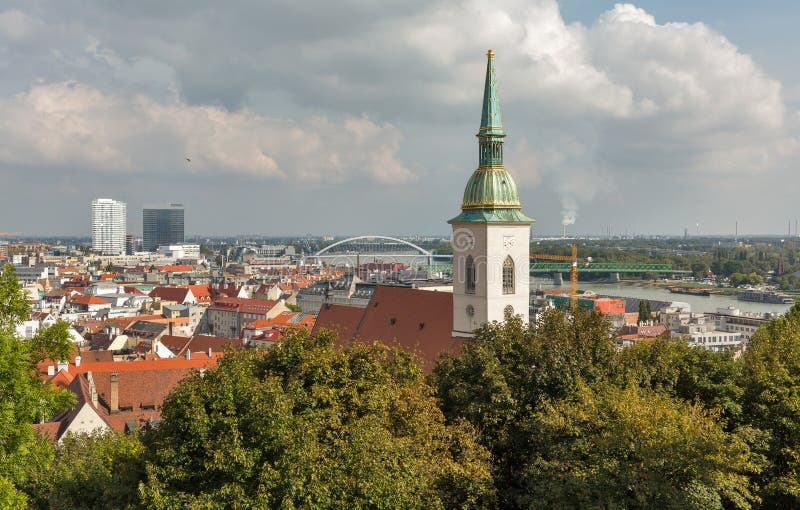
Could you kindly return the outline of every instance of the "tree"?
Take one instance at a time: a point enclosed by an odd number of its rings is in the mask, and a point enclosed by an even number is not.
[[[68,508],[78,510],[122,509],[135,507],[137,503],[137,487],[143,476],[141,443],[136,435],[123,435],[112,432],[97,432],[92,434],[66,435],[61,443],[54,446],[54,457],[49,466],[33,474],[27,488],[30,498],[30,505],[34,508]]]
[[[524,507],[523,500],[532,496],[526,482],[526,470],[530,464],[537,461],[537,446],[530,441],[539,433],[534,430],[537,416],[546,409],[549,402],[574,395],[581,384],[604,380],[614,356],[614,347],[609,334],[609,325],[600,315],[578,309],[571,321],[559,310],[548,310],[536,326],[530,328],[514,317],[501,324],[487,324],[475,332],[475,341],[464,345],[461,355],[444,357],[430,376],[431,383],[437,390],[445,416],[454,423],[465,419],[481,431],[480,440],[492,454],[495,484],[502,508]]]
[[[759,470],[758,457],[753,455],[743,434],[728,432],[715,403],[717,390],[730,415],[737,413],[735,389],[729,388],[728,359],[704,359],[713,368],[705,379],[690,380],[705,368],[684,350],[686,367],[672,374],[669,359],[682,356],[656,356],[660,366],[650,374],[649,353],[637,352],[627,361],[614,348],[607,321],[600,315],[578,309],[571,320],[558,310],[547,311],[539,322],[529,327],[514,319],[482,327],[460,355],[446,357],[436,366],[429,380],[436,388],[446,417],[455,422],[466,419],[480,432],[479,440],[492,452],[494,480],[502,508],[747,508],[756,499],[750,490],[748,477]],[[701,394],[708,402],[696,401]]]
[[[49,446],[36,436],[32,426],[34,422],[48,419],[57,412],[68,408],[75,400],[71,393],[46,386],[38,377],[37,362],[44,357],[50,357],[58,352],[68,352],[69,338],[58,337],[60,329],[50,329],[42,333],[37,340],[25,341],[16,337],[14,333],[14,325],[28,317],[29,309],[24,293],[19,286],[12,266],[6,266],[0,273],[0,508],[26,508],[26,497],[19,489],[26,481],[31,471],[46,465],[49,460]]]
[[[639,300],[638,319],[637,321],[639,324],[651,321],[653,317],[651,307],[649,300]]]
[[[767,468],[759,479],[765,508],[800,508],[800,305],[795,305],[786,315],[772,321],[758,330],[750,340],[749,347],[744,357],[743,379],[744,395],[744,415],[751,425],[768,432],[769,436],[764,453],[769,461]]]
[[[327,332],[312,338],[307,331],[290,331],[281,346],[268,351],[227,352],[216,369],[187,377],[164,402],[161,425],[145,435],[147,480],[140,487],[141,502],[148,508],[445,508],[470,508],[493,507],[494,497],[487,452],[474,441],[474,431],[465,423],[446,424],[430,388],[424,382],[420,366],[410,355],[379,345],[359,345],[340,351],[334,348],[334,336]]]
[[[290,311],[295,312],[301,312],[302,310],[300,306],[294,304],[286,303],[285,305]]]
[[[530,427],[536,449],[535,461],[527,465],[523,477],[525,490],[516,508],[621,508],[698,509],[749,508],[755,499],[749,488],[748,475],[758,469],[745,442],[735,435],[726,434],[717,422],[715,412],[703,409],[700,405],[680,401],[659,393],[630,386],[622,388],[604,383],[594,388],[582,385],[574,398],[557,400],[533,416]]]
[[[742,401],[743,391],[740,385],[741,371],[741,364],[736,361],[730,352],[715,352],[694,347],[684,341],[665,338],[658,338],[649,343],[639,343],[619,353],[616,368],[619,371],[615,383],[621,387],[631,384],[689,402],[699,402],[708,410],[718,410],[728,430],[740,424],[742,417]]]
[[[706,277],[708,273],[709,269],[709,265],[702,261],[698,261],[691,264],[690,268],[693,274],[695,279],[702,279]]]

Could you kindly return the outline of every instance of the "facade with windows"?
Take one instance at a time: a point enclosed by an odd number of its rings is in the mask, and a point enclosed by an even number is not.
[[[126,238],[126,203],[117,200],[100,198],[91,201],[91,216],[92,250],[95,254],[117,256],[125,254]]]
[[[479,166],[473,173],[465,187],[460,214],[451,220],[454,269],[453,294],[453,336],[470,337],[475,329],[488,322],[501,321],[508,315],[518,315],[527,323],[529,319],[529,249],[530,227],[534,220],[523,214],[515,181],[503,166],[503,142],[505,135],[502,127],[493,52],[489,51],[481,123],[478,134],[479,150]]]
[[[182,204],[172,203],[163,206],[153,205],[148,205],[143,208],[143,250],[153,252],[157,250],[159,246],[164,246],[175,245],[184,243],[184,208]]]

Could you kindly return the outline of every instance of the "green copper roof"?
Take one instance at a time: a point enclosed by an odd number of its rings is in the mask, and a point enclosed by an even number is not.
[[[494,61],[494,52],[490,49],[487,54],[487,65],[480,130],[477,136],[504,136],[497,90],[497,82]]]
[[[489,49],[480,129],[477,135],[479,143],[479,167],[474,171],[465,188],[460,215],[448,222],[519,222],[530,223],[535,221],[522,213],[517,187],[513,178],[503,166],[503,141],[504,135],[501,119],[493,51]]]

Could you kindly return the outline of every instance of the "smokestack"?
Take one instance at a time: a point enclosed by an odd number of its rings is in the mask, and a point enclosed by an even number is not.
[[[567,235],[566,234],[567,226],[565,222],[563,225],[563,239],[566,239]]]
[[[116,372],[112,372],[110,375],[110,409],[112,413],[119,411],[119,379],[118,381],[119,374]]]

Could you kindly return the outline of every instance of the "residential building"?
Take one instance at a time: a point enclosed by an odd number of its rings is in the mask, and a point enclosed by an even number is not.
[[[143,250],[152,252],[156,251],[159,246],[176,245],[184,242],[184,205],[177,203],[162,205],[146,205],[143,209]]]
[[[212,335],[240,338],[244,327],[248,324],[259,319],[270,319],[288,309],[282,301],[275,301],[248,299],[229,297],[224,297],[215,300],[213,304],[207,310],[207,321],[206,326]]]
[[[92,251],[97,254],[117,256],[125,254],[127,225],[126,212],[126,203],[111,199],[98,198],[91,202],[91,219]]]

